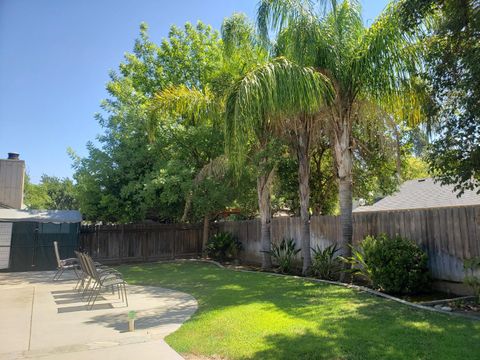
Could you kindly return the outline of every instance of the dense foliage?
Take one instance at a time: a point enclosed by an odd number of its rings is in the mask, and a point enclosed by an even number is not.
[[[210,27],[200,23],[195,26],[187,23],[183,29],[172,26],[168,39],[157,45],[148,38],[146,25],[142,24],[140,38],[136,41],[133,53],[127,54],[118,72],[111,72],[111,81],[106,85],[111,97],[102,103],[103,114],[98,115],[98,119],[105,131],[99,138],[100,147],[88,143],[89,156],[85,158],[75,158],[75,178],[78,184],[78,196],[82,211],[88,219],[116,222],[149,219],[166,222],[180,221],[185,210],[187,199],[193,197],[192,208],[188,219],[195,220],[207,213],[214,213],[235,204],[237,191],[242,192],[241,204],[247,209],[253,207],[249,204],[250,182],[247,171],[244,179],[234,188],[232,176],[206,176],[200,184],[194,181],[200,171],[223,153],[223,126],[216,118],[200,119],[194,115],[188,116],[167,112],[151,114],[151,107],[156,95],[173,87],[183,86],[197,89],[199,93],[211,92],[209,87],[222,86],[223,50],[219,34]]]
[[[431,96],[434,107],[432,111],[433,124],[438,128],[439,134],[435,137],[428,156],[428,161],[434,172],[443,184],[455,184],[460,194],[466,189],[477,190],[480,194],[480,53],[480,2],[476,0],[445,0],[440,2],[439,10],[433,25],[432,33],[427,42],[427,78],[431,87]]]
[[[239,251],[242,249],[242,245],[240,241],[234,236],[228,232],[220,232],[213,235],[208,241],[206,248],[206,252],[209,257],[219,261],[223,261],[228,260],[237,259]]]
[[[72,180],[65,178],[62,179],[57,177],[52,176],[42,175],[39,185],[31,183],[28,176],[25,177],[24,200],[25,206],[29,209],[71,210],[76,210],[79,206],[75,194],[75,189]]]
[[[362,270],[362,274],[367,276],[372,283],[373,286],[389,293],[415,293],[428,290],[430,277],[427,262],[428,258],[426,253],[422,250],[412,241],[398,236],[392,237],[382,234],[377,237],[369,236],[364,239],[360,245],[362,250],[354,254],[355,259],[354,266]]]

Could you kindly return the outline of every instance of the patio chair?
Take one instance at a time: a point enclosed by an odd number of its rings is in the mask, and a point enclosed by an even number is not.
[[[75,251],[75,254],[78,260],[79,265],[81,270],[79,278],[76,285],[74,289],[75,289],[79,292],[82,291],[82,297],[85,292],[88,288],[91,278],[88,273],[86,266],[82,257],[82,255],[79,251]]]
[[[79,279],[74,289],[75,289],[79,292],[82,291],[82,300],[91,290],[90,285],[96,283],[92,273],[90,272],[86,262],[86,258],[87,254],[76,251],[75,252],[81,270]],[[121,274],[117,271],[99,263],[94,261],[93,263],[98,272],[101,274],[113,273],[121,277]],[[114,292],[112,288],[112,293]]]
[[[128,308],[128,301],[126,287],[126,283],[119,272],[111,268],[97,269],[93,260],[88,254],[80,254],[83,264],[84,264],[89,277],[93,284],[89,292],[87,303],[87,305],[91,311],[102,289],[109,288],[114,292],[116,286],[119,296],[123,300]]]
[[[54,273],[53,281],[55,281],[59,280],[61,276],[64,272],[66,270],[73,270],[76,277],[80,279],[80,275],[78,271],[79,269],[78,259],[74,258],[60,259],[59,251],[58,246],[58,242],[54,240],[53,245],[57,263],[57,270],[55,274]]]

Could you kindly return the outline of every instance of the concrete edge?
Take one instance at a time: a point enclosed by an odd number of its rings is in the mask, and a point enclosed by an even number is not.
[[[458,317],[475,321],[480,321],[480,317],[475,317],[460,313],[446,311],[432,307],[410,302],[372,289],[362,286],[334,281],[320,279],[309,277],[302,277],[294,275],[283,274],[268,272],[264,272],[249,270],[238,269],[226,267],[217,261],[205,259],[177,259],[176,260],[158,261],[157,263],[191,262],[200,262],[213,264],[222,269],[248,273],[258,273],[282,277],[289,277],[301,280],[332,285],[340,286],[362,292],[365,292],[371,295],[394,301],[399,303],[405,305],[418,309]]]

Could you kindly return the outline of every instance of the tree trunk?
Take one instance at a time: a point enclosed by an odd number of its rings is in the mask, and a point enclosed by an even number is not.
[[[258,201],[261,224],[261,239],[262,269],[267,270],[271,268],[272,264],[270,252],[271,248],[271,217],[270,188],[273,174],[273,170],[272,170],[257,177],[257,187]]]
[[[205,254],[207,244],[209,236],[209,216],[206,214],[204,217],[203,221],[203,225],[202,244],[202,253]]]
[[[305,124],[300,124],[297,139],[297,155],[299,168],[298,169],[299,193],[301,228],[301,239],[300,239],[303,262],[302,270],[302,274],[306,275],[310,269],[311,263],[310,227],[309,203],[310,197],[310,193],[309,178],[310,174],[309,151],[309,135]]]
[[[351,249],[349,245],[352,245],[352,237],[353,231],[352,226],[353,222],[352,205],[352,183],[353,155],[351,147],[351,129],[348,118],[344,117],[338,120],[334,140],[334,150],[337,169],[337,175],[339,183],[339,189],[340,217],[342,233],[342,239],[343,255],[347,257],[351,256]]]
[[[339,195],[340,209],[341,213],[340,217],[342,233],[342,244],[344,248],[344,256],[351,257],[351,248],[347,245],[352,245],[353,226],[352,203],[352,183],[351,179],[339,179]]]
[[[401,152],[401,145],[400,134],[398,128],[396,124],[394,124],[395,145],[396,147],[396,167],[397,177],[400,182],[402,178],[402,173]]]

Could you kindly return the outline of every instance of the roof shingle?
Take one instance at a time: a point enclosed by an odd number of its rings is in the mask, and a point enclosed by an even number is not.
[[[433,208],[463,206],[480,205],[480,196],[474,191],[466,190],[461,197],[457,197],[456,193],[453,185],[440,185],[440,183],[435,183],[433,178],[426,178],[406,181],[402,184],[397,192],[382,199],[370,206],[358,206],[353,212],[384,211]]]

